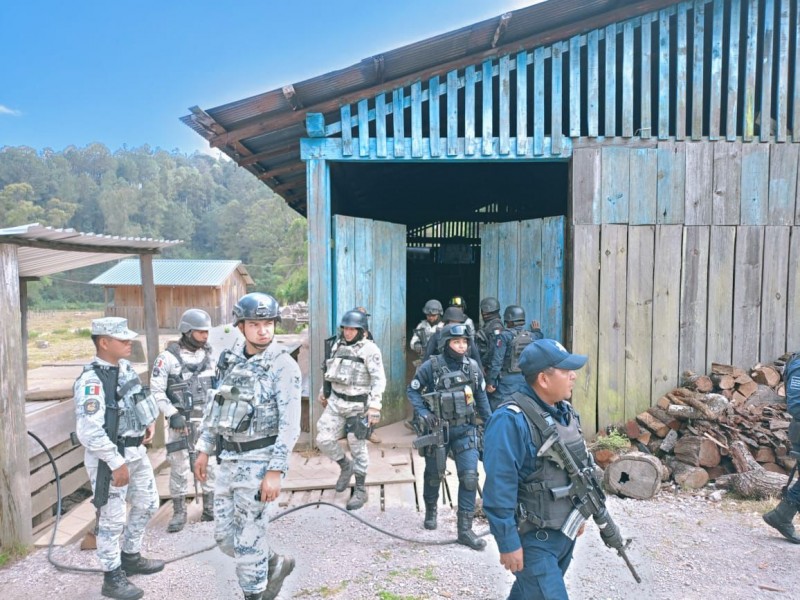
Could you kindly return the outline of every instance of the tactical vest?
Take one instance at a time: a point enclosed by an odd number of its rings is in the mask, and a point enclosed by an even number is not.
[[[326,369],[324,377],[326,381],[346,386],[354,386],[369,387],[371,380],[370,375],[366,365],[363,359],[357,355],[357,349],[353,346],[348,345],[343,343],[339,343],[334,347],[333,356],[326,361]]]
[[[430,357],[433,373],[434,395],[425,397],[427,406],[438,418],[448,421],[451,427],[475,422],[475,414],[474,397],[472,385],[477,385],[477,364],[471,359],[467,359],[459,370],[451,370],[442,355],[434,355]]]
[[[148,394],[137,375],[134,371],[134,376],[120,387],[117,379],[115,399],[105,398],[106,407],[116,406],[118,410],[118,431],[120,435],[128,431],[135,431],[142,432],[157,418],[159,411],[157,403],[152,395]],[[83,367],[83,373],[93,371],[98,379],[104,383],[103,388],[105,394],[107,378],[110,372],[101,365],[90,364]],[[104,424],[104,428],[108,434],[107,428]]]
[[[481,361],[484,365],[489,365],[495,344],[496,335],[495,331],[502,330],[502,321],[497,317],[485,323],[483,327],[476,332],[475,337],[475,341],[480,355]]]
[[[172,342],[165,348],[178,360],[181,371],[176,375],[168,374],[166,394],[171,403],[185,413],[196,412],[195,416],[202,416],[202,411],[206,401],[208,391],[212,386],[212,376],[201,376],[208,368],[210,364],[210,349],[206,347],[206,353],[204,358],[200,363],[188,365],[181,357],[179,344]]]
[[[791,386],[793,387],[799,384],[798,379],[800,379],[800,354],[793,354],[785,365],[783,377],[786,391],[787,408],[790,413],[796,412],[797,408],[796,404],[800,399],[794,394],[789,392]],[[792,443],[794,452],[800,451],[800,421],[793,417],[789,428],[787,434],[789,442]]]
[[[517,519],[522,530],[528,522],[535,528],[547,529],[561,529],[575,507],[568,492],[571,484],[568,474],[555,460],[552,448],[537,459],[534,471],[518,484],[518,498]],[[537,405],[535,401],[521,393],[517,392],[511,395],[510,401],[501,406],[517,407],[525,416],[531,433],[533,444],[537,449],[542,448],[545,441],[555,432],[571,454],[579,468],[584,468],[590,464],[589,456],[580,426],[579,418],[570,405],[570,421],[568,425],[562,425],[547,411]]]
[[[427,345],[430,339],[435,331],[435,329],[427,326],[427,321],[423,324],[422,324],[414,330],[414,333],[417,337],[422,348],[424,349]]]
[[[509,373],[522,373],[519,364],[519,359],[522,352],[528,345],[534,341],[533,333],[523,328],[516,332],[514,336],[510,342],[504,357],[503,366],[503,370]]]

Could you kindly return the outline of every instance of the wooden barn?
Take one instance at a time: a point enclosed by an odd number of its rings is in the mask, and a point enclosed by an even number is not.
[[[495,294],[503,305],[517,303],[542,322],[543,332],[591,358],[580,374],[574,397],[588,432],[632,418],[677,384],[681,371],[706,372],[712,361],[748,366],[800,348],[800,206],[797,181],[800,134],[800,13],[796,0],[550,0],[369,58],[353,66],[208,110],[195,107],[183,121],[255,175],[308,218],[312,365],[322,363],[323,339],[334,330],[339,314],[357,304],[369,307],[390,377],[385,416],[399,419],[403,415],[407,337],[427,297],[465,296],[473,320],[481,297]]]
[[[230,260],[188,260],[162,259],[153,261],[153,270],[156,298],[156,311],[159,330],[177,331],[182,313],[191,308],[204,309],[211,317],[214,325],[231,322],[233,306],[254,282],[240,261]],[[105,316],[127,317],[131,329],[137,332],[143,325],[143,297],[139,266],[137,260],[123,260],[90,282],[95,285],[103,285],[105,293]]]

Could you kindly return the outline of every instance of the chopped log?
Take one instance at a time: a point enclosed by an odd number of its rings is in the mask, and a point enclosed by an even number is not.
[[[619,459],[619,455],[612,450],[602,448],[594,451],[594,456],[597,463],[602,469],[606,469],[610,464]]]
[[[658,399],[659,400],[655,403],[657,407],[663,410],[667,410],[670,405],[672,405],[672,403],[669,398],[665,395]]]
[[[635,420],[631,419],[625,423],[625,433],[629,440],[633,440],[638,439],[642,431],[642,429],[639,425]]]
[[[674,390],[664,396],[669,400],[670,404],[686,405],[685,401],[683,400],[681,396],[675,394],[674,392],[678,390]]]
[[[782,488],[787,482],[787,476],[768,471],[761,466],[755,459],[742,441],[735,441],[731,446],[731,457],[737,473],[717,479],[717,486],[723,485],[747,499],[762,499],[779,496]]]
[[[677,442],[674,448],[675,457],[682,462],[695,466],[711,467],[719,464],[721,459],[720,453],[717,444],[704,437],[689,435],[683,435]]]
[[[711,370],[712,374],[719,375],[733,375],[734,371],[734,366],[730,365],[712,362],[711,365]]]
[[[735,384],[734,378],[729,374],[719,374],[713,373],[709,376],[715,386],[721,390],[728,390],[733,388]]]
[[[738,383],[736,387],[736,392],[742,395],[746,399],[758,390],[758,384],[748,377],[747,376],[748,381],[744,382]]]
[[[660,489],[662,478],[663,466],[659,460],[654,456],[638,452],[632,452],[622,456],[605,470],[604,475],[605,490],[620,496],[644,500],[654,497]]]
[[[782,430],[787,430],[791,422],[787,420],[778,418],[773,418],[769,420],[769,428],[771,431]]]
[[[775,463],[768,463],[770,462],[762,464],[762,467],[767,471],[780,474],[787,475],[787,471],[781,466]]]
[[[672,429],[680,429],[680,424],[675,418],[670,416],[667,412],[657,407],[651,407],[646,410],[654,417],[665,424]]]
[[[705,468],[708,474],[711,481],[716,481],[718,478],[728,474],[728,470],[722,465],[717,465],[717,466]]]
[[[684,489],[699,489],[708,484],[709,476],[705,469],[695,466],[689,465],[671,457],[668,464],[672,471],[673,480]]]
[[[733,374],[736,384],[743,385],[751,382],[752,378],[747,373],[740,369],[737,374]]]
[[[635,439],[639,442],[646,445],[650,442],[652,434],[650,431],[642,428],[640,435]]]
[[[767,405],[781,403],[781,399],[773,389],[763,384],[756,384],[757,390],[746,399],[745,406],[750,407],[761,407]]]
[[[659,437],[662,438],[666,436],[670,430],[669,426],[650,414],[650,413],[646,411],[637,415],[636,420],[642,425]]]
[[[758,366],[751,372],[752,379],[757,383],[769,386],[770,387],[774,387],[781,381],[781,377],[778,371],[772,367],[764,365]]]
[[[673,404],[669,407],[667,411],[669,415],[678,419],[685,420],[703,419],[704,415],[696,409],[690,406]]]
[[[707,393],[713,391],[713,383],[710,377],[703,375],[698,375],[691,371],[685,371],[682,376],[682,386],[703,393]]]
[[[786,398],[785,382],[781,382],[775,389],[778,396],[782,398]]]
[[[731,399],[732,401],[733,395],[734,393],[732,389],[724,389],[720,391],[720,394],[730,401]]]
[[[662,452],[666,453],[670,453],[674,448],[678,440],[678,433],[674,430],[670,430],[667,435],[661,443],[659,448]]]
[[[695,397],[687,397],[686,400],[687,404],[701,413],[706,420],[717,420],[719,415],[719,414],[711,409],[705,401]],[[719,395],[715,395],[720,397]]]
[[[771,447],[765,446],[760,446],[757,450],[755,454],[755,460],[760,463],[774,463],[776,459],[775,453]]]

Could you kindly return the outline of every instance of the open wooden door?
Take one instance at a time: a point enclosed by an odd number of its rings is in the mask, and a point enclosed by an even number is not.
[[[540,219],[488,224],[481,226],[481,248],[480,297],[495,296],[501,304],[501,311],[511,304],[521,305],[525,310],[528,323],[534,319],[540,321],[543,333],[546,337],[564,341],[565,241],[565,217],[558,216]]]
[[[384,395],[382,421],[386,423],[404,419],[406,399],[405,349],[406,345],[406,226],[361,218],[333,215],[333,278],[332,305],[334,309],[334,321],[337,325],[343,313],[361,305],[369,311],[371,332],[382,353],[387,380],[387,389]]]

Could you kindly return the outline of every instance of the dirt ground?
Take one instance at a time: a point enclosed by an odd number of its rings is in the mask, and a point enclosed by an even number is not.
[[[571,599],[748,599],[797,598],[800,580],[796,566],[800,548],[790,544],[763,523],[761,513],[769,504],[712,499],[704,494],[687,494],[668,490],[648,502],[610,498],[608,508],[626,536],[634,538],[628,552],[643,581],[637,585],[616,553],[604,547],[593,523],[579,542],[566,579]],[[326,506],[303,509],[275,520],[270,526],[275,549],[297,557],[297,567],[285,583],[279,598],[355,600],[366,599],[393,600],[465,599],[498,600],[506,597],[513,578],[499,566],[497,547],[489,534],[487,550],[479,553],[458,545],[426,545],[397,540],[364,526],[344,512]],[[168,565],[162,573],[133,579],[146,593],[145,598],[192,599],[200,598],[241,599],[232,560],[213,549]],[[0,591],[3,598],[29,598],[100,599],[100,575],[59,572],[47,562],[45,548],[0,571]],[[375,498],[356,515],[385,530],[422,540],[448,540],[455,536],[455,514],[448,508],[442,509],[439,530],[430,533],[421,528],[421,515],[411,510],[380,512]],[[197,522],[175,535],[151,529],[144,542],[147,556],[170,558],[212,545],[213,524]],[[94,556],[73,546],[54,550],[55,560],[74,565],[97,567]],[[476,531],[486,531],[485,521],[476,522]]]

